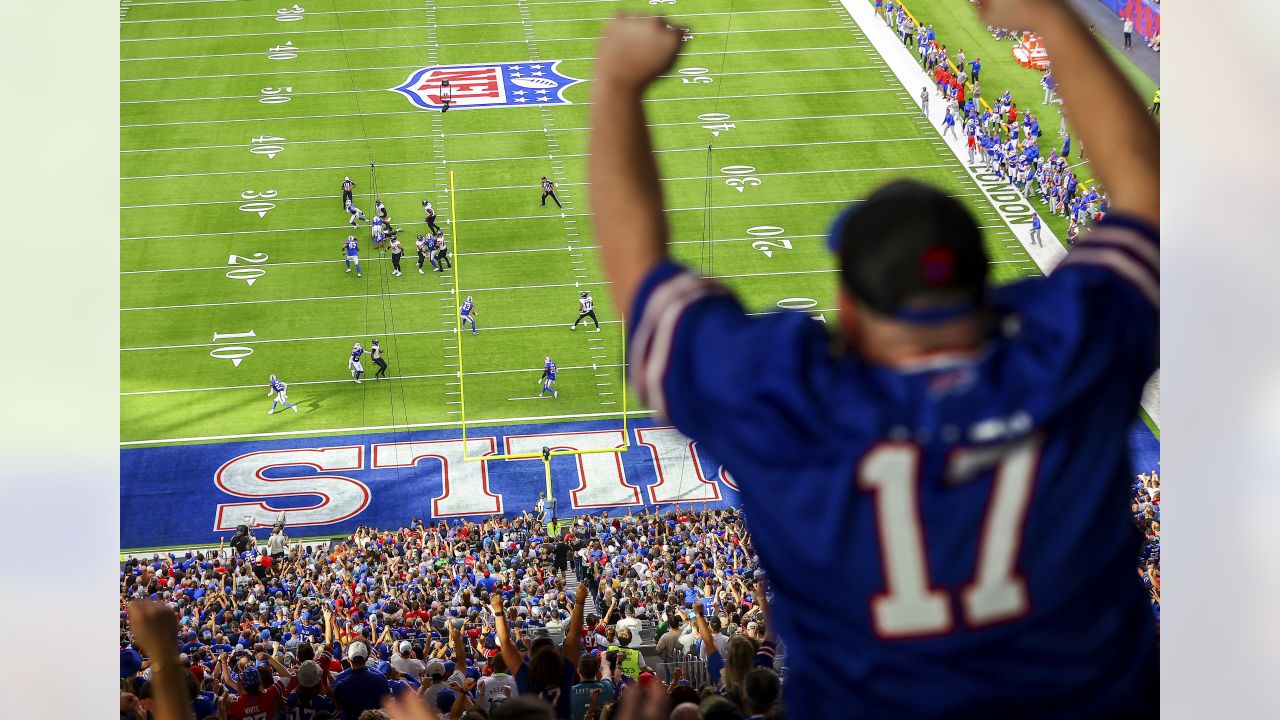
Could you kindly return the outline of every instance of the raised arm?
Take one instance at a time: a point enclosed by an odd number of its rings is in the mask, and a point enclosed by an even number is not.
[[[583,617],[587,590],[585,584],[579,583],[575,593],[575,604],[569,622],[569,627],[566,632],[562,653],[563,657],[576,665],[581,652],[581,640],[583,625]]]
[[[1159,132],[1143,101],[1091,35],[1083,21],[1063,0],[979,0],[980,9],[987,22],[998,26],[1031,29],[1040,34],[1053,60],[1053,74],[1065,108],[1082,142],[1090,148],[1091,163],[1107,190],[1112,210],[1138,217],[1155,225],[1159,224]]]
[[[510,673],[514,676],[524,662],[523,658],[511,638],[504,613],[502,597],[499,593],[494,593],[491,597],[491,606],[495,615],[495,622],[498,642],[504,660]]]
[[[662,17],[630,17],[618,13],[607,25],[597,52],[596,76],[592,96],[592,116],[588,172],[593,222],[604,267],[612,285],[612,293],[622,312],[629,314],[641,280],[667,256],[668,231],[656,165],[640,99],[649,82],[672,66],[681,43],[682,30],[668,26]]]

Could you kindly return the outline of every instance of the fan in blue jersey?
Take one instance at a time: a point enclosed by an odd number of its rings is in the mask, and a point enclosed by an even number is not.
[[[357,227],[357,219],[360,221],[368,222],[367,218],[365,217],[360,209],[354,205],[353,201],[348,199],[345,204],[346,211],[350,214],[349,222],[352,227]]]
[[[356,342],[351,352],[348,365],[351,373],[357,384],[361,384],[360,376],[364,371],[361,361],[361,357],[365,352],[360,343]]]
[[[892,182],[841,213],[828,234],[839,275],[831,329],[801,311],[750,315],[728,289],[671,261],[662,193],[641,104],[647,86],[673,66],[682,31],[655,17],[614,17],[605,27],[594,72],[613,89],[594,96],[587,188],[604,265],[618,306],[627,310],[629,377],[646,405],[720,461],[735,478],[761,566],[771,579],[770,623],[788,645],[787,716],[798,718],[1148,718],[1159,713],[1159,655],[1152,606],[1135,566],[1142,540],[1131,515],[1128,439],[1145,383],[1156,368],[1159,309],[1159,135],[1144,105],[1063,0],[982,0],[977,4],[989,25],[1037,31],[1054,60],[1059,92],[1109,197],[1111,214],[1084,235],[1051,274],[994,287],[981,230],[964,206],[938,189],[912,181]]]
[[[544,357],[544,367],[539,382],[541,389],[539,397],[543,396],[548,392],[552,393],[553,398],[558,398],[558,392],[554,387],[556,379],[557,366],[550,356]]]
[[[345,258],[346,272],[350,274],[352,265],[354,262],[357,277],[361,277],[360,265],[358,256],[359,252],[358,241],[354,235],[350,235],[340,248]]]
[[[269,389],[268,396],[273,398],[273,402],[268,414],[274,414],[277,405],[281,405],[282,409],[292,408],[296,414],[298,411],[297,406],[288,402],[287,395],[287,385],[275,375],[271,374],[269,380]]]
[[[472,296],[467,296],[464,302],[460,308],[459,314],[461,319],[461,324],[466,325],[469,321],[474,335],[478,335],[475,319],[477,315],[474,306],[474,302]]]

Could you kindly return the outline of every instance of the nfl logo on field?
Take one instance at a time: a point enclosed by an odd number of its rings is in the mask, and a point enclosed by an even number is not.
[[[557,70],[559,60],[530,63],[507,63],[437,66],[417,70],[401,85],[390,90],[404,94],[415,106],[430,110],[453,109],[468,109],[566,104],[572,104],[564,96],[564,89],[583,81],[560,74]]]

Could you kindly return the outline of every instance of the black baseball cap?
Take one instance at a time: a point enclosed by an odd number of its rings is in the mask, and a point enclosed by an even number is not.
[[[829,232],[828,245],[838,256],[843,284],[855,298],[873,310],[903,322],[927,324],[950,320],[978,309],[984,304],[989,268],[987,254],[975,220],[961,204],[934,187],[918,182],[902,179],[879,188],[864,201],[851,206],[838,217]]]

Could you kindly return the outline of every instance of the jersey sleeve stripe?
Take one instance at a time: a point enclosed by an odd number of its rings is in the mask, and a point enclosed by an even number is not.
[[[1079,241],[1078,247],[1109,246],[1126,250],[1147,265],[1153,274],[1159,276],[1159,250],[1157,245],[1142,235],[1114,226],[1101,226],[1091,232]]]
[[[653,290],[632,344],[639,348],[638,361],[633,369],[633,374],[639,396],[655,411],[665,416],[665,398],[662,391],[662,381],[669,363],[669,356],[676,326],[685,309],[694,301],[716,291],[717,286],[688,272],[680,272]]]
[[[1080,244],[1068,255],[1061,265],[1089,265],[1105,268],[1131,283],[1155,308],[1159,309],[1159,291],[1158,276],[1145,264],[1123,249],[1101,245],[1092,247]]]

